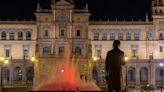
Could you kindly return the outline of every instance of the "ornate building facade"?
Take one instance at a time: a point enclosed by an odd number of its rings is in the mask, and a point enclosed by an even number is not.
[[[106,84],[104,79],[105,75],[104,67],[107,51],[111,50],[112,46],[113,40],[120,40],[121,44],[120,49],[125,52],[125,55],[129,58],[127,62],[126,66],[123,66],[123,70],[124,88],[126,87],[129,89],[141,89],[145,87],[151,87],[157,89],[161,88],[162,84],[164,87],[164,67],[160,67],[159,64],[164,63],[164,2],[161,0],[152,0],[152,15],[153,21],[149,21],[147,14],[145,21],[89,21],[90,12],[89,14],[88,4],[82,9],[74,9],[74,0],[52,0],[51,9],[42,9],[39,4],[37,5],[36,16],[36,21],[0,21],[0,55],[9,61],[8,65],[1,63],[1,71],[3,85],[8,86],[26,85],[31,83],[34,79],[34,86],[43,83],[53,75],[52,70],[58,67],[59,64],[64,61],[64,58],[68,57],[71,59],[77,59],[78,64],[78,68],[77,70],[81,78],[87,81],[94,80],[100,87],[105,88]],[[35,62],[31,62],[30,58],[35,56],[36,58]],[[65,55],[67,51],[69,54]],[[66,50],[67,47],[70,50]]]

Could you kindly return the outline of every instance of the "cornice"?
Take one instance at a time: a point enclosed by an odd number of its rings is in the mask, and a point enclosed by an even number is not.
[[[0,25],[3,24],[21,24],[34,25],[36,24],[36,21],[0,21]]]
[[[139,21],[91,21],[90,20],[89,25],[153,25],[153,22]]]

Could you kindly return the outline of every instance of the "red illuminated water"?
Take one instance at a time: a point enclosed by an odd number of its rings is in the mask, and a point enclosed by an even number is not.
[[[61,90],[69,91],[78,90],[76,89],[83,91],[100,91],[100,88],[96,86],[97,85],[92,82],[87,82],[81,79],[80,78],[78,74],[76,72],[76,63],[72,62],[70,62],[69,55],[69,48],[70,50],[69,46],[67,46],[66,51],[67,52],[66,55],[67,56],[65,60],[66,61],[65,63],[61,63],[57,69],[56,69],[57,71],[53,74],[52,79],[49,80],[49,82],[45,83],[42,85],[38,86],[35,90],[48,91],[57,91],[55,90],[60,91],[58,90],[63,91]]]

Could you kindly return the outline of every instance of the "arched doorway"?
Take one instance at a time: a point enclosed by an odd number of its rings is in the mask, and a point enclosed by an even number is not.
[[[92,75],[94,76],[92,76],[94,81],[97,83],[98,81],[98,72],[96,66],[94,66],[93,69],[92,73],[94,73]]]
[[[27,76],[26,74],[27,80],[27,82],[33,82],[34,73],[34,69],[31,65],[31,67],[28,67],[26,72]]]
[[[140,73],[140,83],[142,84],[146,84],[144,85],[148,84],[148,71],[146,67],[142,67],[144,68],[141,68]]]
[[[18,83],[21,82],[22,82],[22,69],[19,67],[15,67],[13,71],[13,76],[14,74],[13,78],[14,76],[14,82]]]

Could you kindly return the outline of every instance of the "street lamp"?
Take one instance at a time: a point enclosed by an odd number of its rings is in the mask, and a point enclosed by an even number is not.
[[[31,61],[33,66],[33,71],[32,80],[32,84],[34,87],[34,69],[35,71],[34,67],[35,69],[34,63],[37,61],[35,57],[31,57]]]
[[[127,91],[127,85],[128,87],[127,80],[127,69],[128,57],[126,55],[124,58],[126,66],[126,80],[125,91]]]
[[[161,80],[161,92],[163,92],[162,90],[163,86],[162,88],[163,84],[162,82],[164,81],[162,79],[163,75],[163,68],[164,64],[162,63],[159,64],[159,65],[161,68],[160,72]]]
[[[3,73],[2,75],[3,71],[3,67],[2,67],[4,62],[5,65],[9,64],[9,60],[5,60],[4,57],[0,57],[0,63],[1,75],[1,79],[0,84],[1,90],[0,88],[1,92],[3,92]]]

